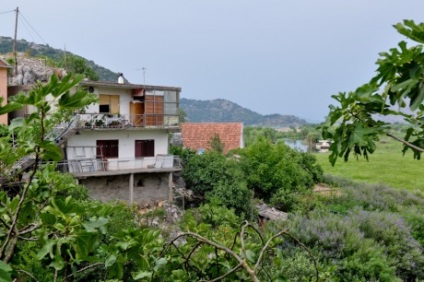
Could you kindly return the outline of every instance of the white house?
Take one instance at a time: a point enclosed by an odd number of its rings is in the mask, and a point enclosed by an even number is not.
[[[71,173],[83,184],[88,187],[92,196],[103,200],[120,199],[132,202],[138,202],[146,200],[162,200],[172,198],[172,173],[181,169],[176,159],[169,155],[169,134],[179,130],[179,97],[181,89],[177,87],[156,86],[90,81],[82,81],[79,86],[98,96],[99,102],[89,106],[76,115],[68,132],[61,137],[65,153],[62,169]]]
[[[70,123],[59,126],[52,135],[63,149],[64,157],[59,167],[62,171],[72,173],[79,182],[87,187],[91,196],[101,200],[121,200],[138,203],[145,201],[172,199],[172,173],[181,170],[177,159],[169,154],[169,133],[179,131],[179,99],[181,88],[175,87],[129,84],[122,81],[116,82],[102,82],[84,80],[76,87],[83,87],[89,92],[98,96],[98,103],[90,105],[76,114]],[[32,90],[33,85],[18,85],[0,88],[0,95],[6,99],[21,91],[27,92]],[[3,117],[2,123],[6,123],[11,119],[29,114],[34,111],[34,107],[29,106]],[[7,85],[5,72],[8,65],[1,61],[0,70],[0,85]],[[26,158],[20,166],[23,170],[25,164],[32,164]]]

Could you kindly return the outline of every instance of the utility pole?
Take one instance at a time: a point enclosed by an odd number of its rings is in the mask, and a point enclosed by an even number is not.
[[[16,46],[17,42],[17,35],[18,23],[19,7],[17,7],[15,11],[16,13],[15,24],[14,41],[13,47],[13,51],[15,62],[15,75],[17,75],[17,50]]]

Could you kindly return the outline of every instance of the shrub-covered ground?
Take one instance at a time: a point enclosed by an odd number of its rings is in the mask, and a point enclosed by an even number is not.
[[[286,225],[297,238],[309,248],[318,260],[324,277],[328,276],[329,281],[421,281],[424,277],[423,233],[424,229],[424,199],[422,195],[414,194],[404,190],[397,190],[381,185],[371,185],[357,184],[341,179],[327,179],[328,182],[341,187],[340,192],[329,195],[320,195],[315,197],[316,209],[306,213],[293,213]],[[289,244],[284,246],[286,260],[299,257],[297,245]],[[307,274],[309,266],[305,265]],[[304,270],[299,270],[298,274]]]

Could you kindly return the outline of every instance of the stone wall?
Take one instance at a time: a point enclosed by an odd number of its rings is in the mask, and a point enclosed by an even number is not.
[[[130,192],[129,186],[130,184],[130,175],[117,175],[115,176],[93,177],[85,179],[80,179],[80,183],[88,188],[89,194],[93,199],[104,201],[108,201],[119,200],[129,202]],[[147,203],[168,200],[169,194],[169,173],[156,173],[152,174],[134,174],[133,203],[142,206]]]

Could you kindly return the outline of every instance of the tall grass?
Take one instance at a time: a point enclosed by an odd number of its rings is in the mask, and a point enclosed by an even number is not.
[[[330,153],[319,153],[315,154],[319,164],[322,166],[325,174],[332,176],[336,176],[351,179],[355,181],[376,184],[384,184],[394,188],[400,188],[410,190],[419,190],[424,192],[424,160],[417,160],[413,159],[411,150],[404,155],[401,153],[402,147],[401,143],[387,137],[381,140],[377,146],[377,150],[373,154],[369,156],[369,161],[362,157],[356,159],[352,154],[347,163],[341,157],[336,163],[333,168],[328,159]]]

